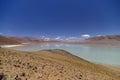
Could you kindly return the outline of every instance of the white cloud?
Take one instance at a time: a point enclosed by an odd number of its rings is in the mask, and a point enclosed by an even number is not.
[[[48,38],[45,38],[44,41],[50,41],[52,39]]]
[[[80,40],[80,38],[78,37],[70,37],[66,38],[66,40]]]
[[[60,40],[61,38],[62,37],[58,36],[54,39],[56,40]]]
[[[57,40],[64,40],[66,38],[63,36],[57,36],[57,37],[53,39]]]
[[[88,34],[87,34],[80,35],[84,38],[89,38],[91,36]]]
[[[54,38],[54,40],[81,40],[81,38],[80,37],[76,37],[70,36],[71,37],[60,36],[56,36],[58,37]]]
[[[43,37],[43,39],[47,37],[43,36],[41,36],[42,39]]]

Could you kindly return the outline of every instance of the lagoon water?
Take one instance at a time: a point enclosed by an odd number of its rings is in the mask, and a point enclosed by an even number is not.
[[[52,43],[43,43],[37,44],[33,43],[35,44],[27,44],[24,46],[15,47],[14,49],[26,51],[36,51],[48,49],[62,49],[67,51],[73,54],[74,55],[75,55],[84,59],[92,62],[105,64],[116,65],[120,65],[120,46],[110,45],[89,45],[73,44],[68,44]]]

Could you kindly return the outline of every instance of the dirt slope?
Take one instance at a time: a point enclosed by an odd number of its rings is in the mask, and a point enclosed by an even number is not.
[[[95,64],[87,61],[85,60],[72,55],[69,53],[65,51],[61,50],[46,50],[35,52],[29,52],[17,51],[13,50],[5,49],[0,48],[0,80],[120,80],[120,74],[119,72],[117,73],[113,71],[107,67],[100,65]]]

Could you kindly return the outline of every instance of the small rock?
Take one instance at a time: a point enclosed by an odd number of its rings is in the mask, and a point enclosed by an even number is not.
[[[6,80],[6,75],[5,77],[4,73],[0,73],[0,80]]]
[[[18,74],[15,78],[15,80],[20,80],[22,79],[18,77]]]
[[[20,74],[22,75],[19,76],[25,77],[25,73],[24,72]]]

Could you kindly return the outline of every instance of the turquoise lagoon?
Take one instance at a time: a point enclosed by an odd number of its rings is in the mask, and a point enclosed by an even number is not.
[[[50,49],[62,49],[67,51],[71,53],[72,54],[84,59],[92,62],[105,64],[116,65],[120,65],[120,45],[114,46],[116,45],[102,45],[98,44],[94,45],[88,44],[90,45],[75,44],[68,44],[52,43],[41,43],[37,44],[33,43],[31,44],[27,44],[23,46],[15,47],[14,49],[18,50],[27,51],[36,51]]]

